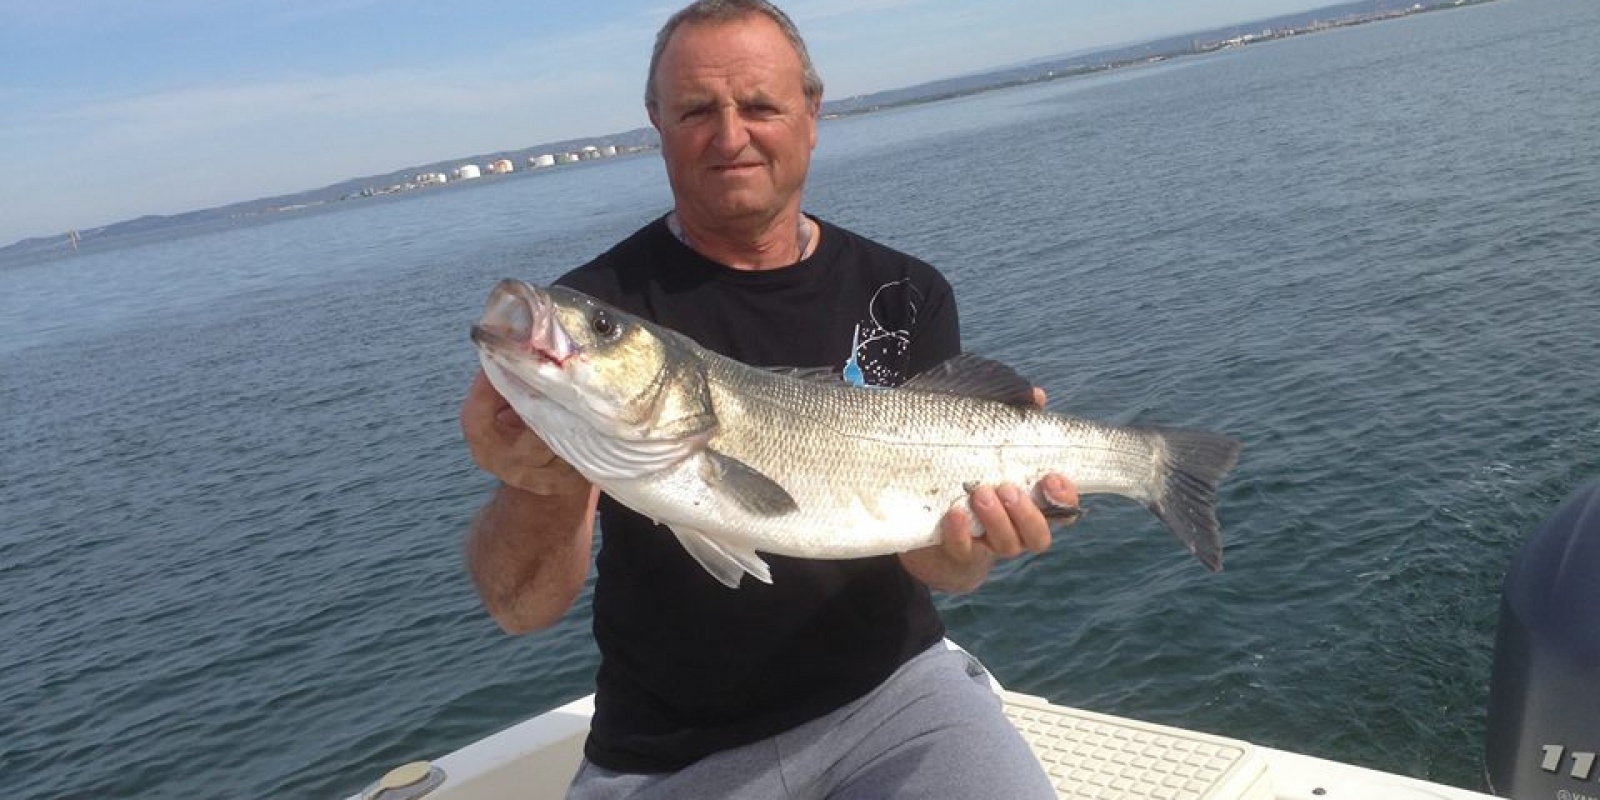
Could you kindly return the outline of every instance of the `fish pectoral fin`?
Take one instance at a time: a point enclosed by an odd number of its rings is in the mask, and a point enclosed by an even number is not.
[[[743,575],[748,574],[765,583],[772,584],[769,565],[753,550],[720,543],[695,530],[681,527],[671,527],[673,532],[686,551],[717,580],[730,588],[738,588]]]
[[[782,486],[767,476],[738,460],[708,448],[702,452],[700,471],[701,478],[714,493],[726,498],[749,513],[766,517],[779,516],[798,510],[797,502]]]

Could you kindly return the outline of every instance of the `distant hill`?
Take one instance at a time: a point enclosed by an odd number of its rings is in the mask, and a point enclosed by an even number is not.
[[[1033,82],[1065,78],[1160,59],[1208,52],[1244,36],[1270,38],[1389,18],[1397,15],[1493,1],[1487,0],[1365,0],[1140,43],[1033,61],[1029,63],[826,102],[823,107],[824,116],[842,116],[937,100]],[[517,170],[525,170],[530,156],[576,150],[585,146],[637,149],[659,147],[659,138],[652,128],[640,128],[624,132],[542,144],[516,150],[478,154],[419,165],[387,173],[355,178],[320,188],[173,215],[153,215],[77,232],[77,247],[86,251],[124,245],[186,228],[204,229],[241,218],[290,213],[310,207],[386,193],[411,182],[418,174],[440,172],[449,175],[455,167],[466,163],[485,165],[502,158],[511,160]],[[69,256],[74,248],[65,234],[26,239],[0,249],[0,264]],[[1260,36],[1269,30],[1274,37]]]
[[[1123,46],[1096,49],[1079,54],[1038,59],[1022,65],[1001,68],[828,102],[824,107],[826,114],[845,115],[986,91],[1002,87],[1082,75],[1162,58],[1173,58],[1217,50],[1223,43],[1246,36],[1258,36],[1266,30],[1293,35],[1327,27],[1337,27],[1390,18],[1394,16],[1492,1],[1485,0],[1363,0]]]
[[[461,164],[474,164],[484,167],[500,159],[512,160],[516,170],[526,171],[529,157],[547,153],[574,152],[586,146],[602,147],[613,145],[621,149],[657,148],[660,142],[653,128],[640,128],[624,132],[555,142],[520,149],[465,156],[409,167],[391,172],[360,177],[306,191],[249,200],[216,207],[170,215],[149,215],[100,227],[77,230],[77,247],[85,252],[134,243],[158,233],[184,228],[207,229],[230,220],[294,212],[335,202],[358,199],[412,182],[420,174],[437,172],[449,175]],[[0,249],[0,264],[68,256],[74,251],[66,233],[25,239]]]

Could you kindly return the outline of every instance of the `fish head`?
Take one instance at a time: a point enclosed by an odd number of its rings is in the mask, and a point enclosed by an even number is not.
[[[523,411],[535,401],[551,401],[604,435],[635,441],[677,439],[705,431],[714,421],[704,377],[681,336],[566,287],[540,288],[517,280],[503,280],[491,291],[483,313],[471,334],[490,380],[525,420],[538,429],[538,423]]]

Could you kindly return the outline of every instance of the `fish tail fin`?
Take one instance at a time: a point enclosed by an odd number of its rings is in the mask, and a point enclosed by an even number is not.
[[[1215,510],[1215,497],[1218,485],[1237,460],[1240,444],[1234,439],[1212,433],[1164,428],[1147,429],[1155,442],[1161,464],[1161,485],[1153,487],[1147,505],[1163,522],[1179,541],[1211,571],[1221,571],[1223,546]]]

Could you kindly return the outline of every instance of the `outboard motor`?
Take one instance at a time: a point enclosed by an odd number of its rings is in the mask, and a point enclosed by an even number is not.
[[[1491,793],[1518,800],[1600,800],[1600,658],[1600,480],[1579,488],[1525,543],[1504,582],[1491,685],[1485,771]]]

